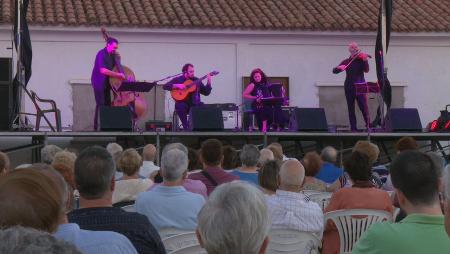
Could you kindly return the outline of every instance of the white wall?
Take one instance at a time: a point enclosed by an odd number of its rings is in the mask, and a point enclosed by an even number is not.
[[[196,67],[196,75],[200,76],[212,70],[219,70],[221,74],[213,79],[213,93],[203,99],[206,103],[225,102],[239,103],[241,99],[241,78],[248,75],[253,68],[260,67],[270,76],[290,76],[291,106],[319,106],[316,81],[344,81],[345,74],[333,75],[330,70],[347,56],[347,44],[351,41],[358,41],[365,52],[374,53],[375,33],[319,33],[288,33],[213,31],[170,31],[123,29],[115,29],[110,35],[119,39],[123,64],[133,69],[138,80],[154,80],[178,73],[185,62],[192,62]],[[33,75],[28,86],[44,98],[54,98],[62,112],[63,127],[72,125],[71,92],[69,80],[78,79],[89,79],[96,52],[105,45],[100,33],[91,29],[76,28],[66,29],[60,28],[30,27],[33,46]],[[450,78],[450,34],[418,34],[400,35],[392,36],[389,54],[389,75],[391,82],[407,83],[405,107],[417,107],[424,125],[438,116],[439,112],[446,104],[450,104],[449,92]],[[9,27],[0,27],[0,57],[10,55],[10,51],[3,49],[10,44]],[[367,76],[368,80],[375,80],[375,66],[373,58],[370,62],[372,70]],[[166,104],[166,119],[170,117],[169,111],[173,109],[173,102]],[[33,111],[33,107],[28,100],[25,107],[29,111]]]

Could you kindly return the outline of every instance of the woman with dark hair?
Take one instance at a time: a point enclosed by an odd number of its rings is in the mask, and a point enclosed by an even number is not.
[[[278,180],[279,176],[278,176],[280,168],[280,162],[275,160],[270,160],[266,162],[265,162],[259,172],[258,178],[259,184],[262,188],[263,192],[267,195],[271,195],[275,194],[275,193],[278,188]]]
[[[271,96],[267,82],[267,78],[265,74],[261,69],[257,68],[252,71],[250,77],[250,82],[246,88],[243,93],[243,98],[253,100],[252,109],[256,117],[258,125],[260,131],[265,132],[267,131],[268,123],[269,119],[271,121],[273,117],[272,107],[262,104],[261,98],[266,98]]]
[[[345,170],[349,175],[353,184],[351,188],[343,188],[334,193],[330,200],[329,205],[325,208],[324,213],[344,209],[361,209],[384,210],[393,213],[393,208],[392,203],[387,192],[376,188],[370,180],[371,174],[371,166],[369,157],[365,154],[355,150],[348,159],[344,163]],[[327,221],[323,238],[323,254],[339,253],[340,244],[339,241],[339,235],[333,222]]]
[[[319,171],[321,167],[322,163],[320,156],[317,152],[309,152],[307,153],[306,153],[302,161],[301,161],[305,169],[305,176],[303,186],[303,190],[306,190],[323,192],[327,191],[327,187],[326,183],[319,179],[315,178],[315,176]]]

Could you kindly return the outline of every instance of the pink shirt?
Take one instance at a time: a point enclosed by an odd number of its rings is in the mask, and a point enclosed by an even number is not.
[[[235,180],[239,180],[239,177],[226,172],[223,169],[219,168],[206,168],[208,169],[204,169],[217,183],[219,185],[223,183],[230,182]],[[189,179],[198,180],[202,181],[205,185],[206,186],[208,195],[214,190],[216,186],[207,178],[201,173],[203,172],[199,172],[197,173],[193,173],[189,175],[188,176]]]

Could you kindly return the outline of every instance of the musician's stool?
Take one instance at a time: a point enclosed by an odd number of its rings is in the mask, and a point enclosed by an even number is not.
[[[243,102],[243,106],[242,110],[243,114],[242,121],[242,130],[245,131],[251,131],[256,129],[255,126],[255,121],[256,123],[254,111],[251,106],[253,101],[254,100],[248,99],[244,99]]]

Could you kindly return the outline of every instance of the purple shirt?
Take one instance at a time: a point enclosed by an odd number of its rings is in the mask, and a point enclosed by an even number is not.
[[[185,179],[183,184],[182,186],[188,191],[192,193],[194,193],[202,195],[205,199],[206,200],[208,196],[207,191],[205,184],[203,184],[203,182],[199,180]],[[160,185],[160,183],[155,183],[157,184],[153,184],[147,191],[149,191],[156,187]]]
[[[223,169],[219,168],[207,168],[203,170],[205,171],[216,181],[218,185],[236,180],[239,180],[239,177],[226,172]],[[188,175],[188,179],[198,180],[202,181],[205,185],[206,186],[208,195],[214,190],[216,186],[207,178],[201,173],[203,172],[197,172],[199,173],[195,173]]]

